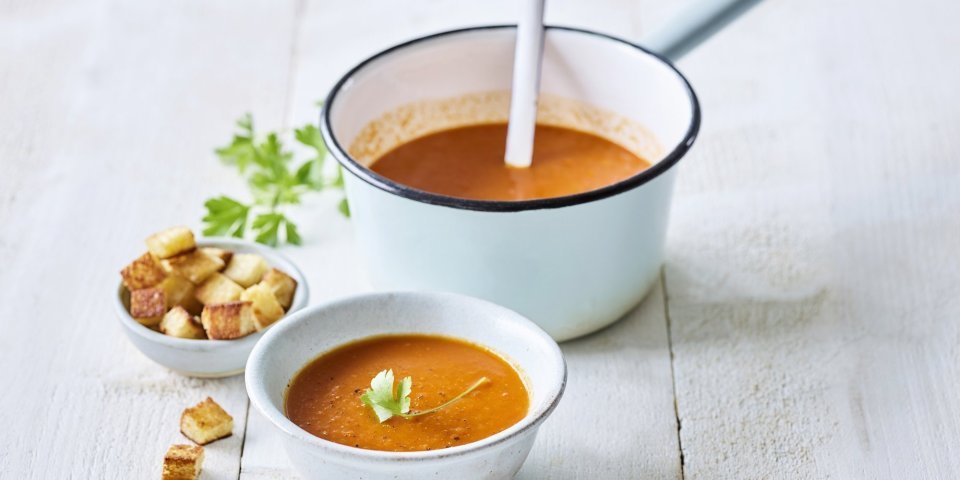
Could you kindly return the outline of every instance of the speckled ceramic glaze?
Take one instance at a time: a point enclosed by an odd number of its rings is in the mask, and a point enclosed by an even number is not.
[[[266,331],[285,321],[286,317],[266,329],[235,340],[203,340],[185,339],[168,336],[143,326],[131,317],[122,299],[122,283],[115,294],[115,306],[118,318],[128,338],[142,353],[155,362],[184,375],[195,377],[225,377],[242,373],[251,350]],[[262,256],[270,266],[282,270],[296,280],[298,285],[288,315],[306,306],[309,298],[309,290],[303,274],[289,259],[272,249],[256,243],[236,239],[220,238],[205,238],[197,242],[199,247],[217,247],[240,253],[255,253]]]
[[[557,405],[564,389],[566,369],[559,347],[542,329],[517,313],[486,301],[451,293],[399,292],[358,296],[302,310],[268,332],[255,347],[247,364],[246,387],[253,406],[267,418],[282,438],[292,465],[306,479],[418,480],[423,479],[510,479],[516,474],[531,449],[539,427]],[[284,400],[288,383],[303,366],[321,354],[345,343],[375,335],[404,333],[439,334],[461,338],[490,348],[518,367],[531,395],[530,410],[520,422],[492,436],[473,443],[445,449],[421,452],[383,452],[350,447],[318,438],[299,428],[284,415]]]

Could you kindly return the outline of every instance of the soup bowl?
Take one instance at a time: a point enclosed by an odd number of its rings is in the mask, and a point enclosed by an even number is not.
[[[114,305],[118,319],[127,337],[141,353],[154,362],[185,376],[205,378],[217,378],[238,375],[244,371],[247,359],[257,342],[266,331],[287,320],[288,316],[307,305],[309,298],[309,289],[305,278],[294,263],[274,249],[249,241],[230,238],[204,238],[197,241],[198,247],[215,247],[239,253],[253,253],[262,256],[270,266],[280,269],[296,280],[297,286],[290,307],[285,316],[265,329],[234,340],[189,339],[173,337],[151,329],[137,322],[130,314],[128,308],[128,295],[123,285],[119,285]]]
[[[568,116],[574,127],[625,138],[652,163],[647,170],[600,189],[561,197],[518,201],[471,200],[436,194],[408,187],[376,173],[369,166],[390,147],[442,128],[506,120],[508,103],[500,102],[510,88],[515,26],[490,26],[451,31],[412,40],[374,55],[348,72],[331,90],[321,115],[321,130],[331,153],[346,170],[345,186],[360,249],[372,284],[385,289],[453,291],[493,301],[527,316],[559,341],[590,333],[616,321],[643,299],[657,279],[662,260],[676,166],[694,142],[700,123],[699,102],[687,81],[667,60],[637,45],[603,34],[571,28],[549,27],[545,30],[540,119],[557,110],[544,101],[550,97],[591,107]],[[416,107],[436,101],[443,120],[435,122]],[[500,105],[494,108],[475,101],[458,103],[456,99],[474,95]]]
[[[292,466],[305,478],[396,480],[435,478],[480,479],[509,479],[516,474],[531,449],[539,427],[555,408],[563,393],[567,369],[558,346],[541,328],[515,312],[483,300],[451,293],[399,292],[357,296],[302,310],[268,332],[258,343],[250,356],[245,376],[247,391],[253,405],[266,418],[281,437]],[[463,339],[488,348],[516,366],[530,394],[530,409],[519,422],[500,432],[475,442],[438,450],[414,452],[392,452],[361,449],[321,439],[300,428],[285,416],[285,395],[291,381],[304,366],[320,355],[346,343],[375,335],[412,333],[441,335]]]

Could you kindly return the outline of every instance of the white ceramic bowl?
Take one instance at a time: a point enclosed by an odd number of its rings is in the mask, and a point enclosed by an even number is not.
[[[264,333],[287,320],[286,316],[266,329],[235,340],[206,340],[184,339],[165,335],[141,325],[130,315],[122,298],[124,287],[121,283],[116,293],[115,308],[120,322],[128,338],[142,353],[155,362],[181,374],[194,377],[216,378],[237,375],[243,372],[248,357],[254,346]],[[229,238],[204,238],[197,241],[198,247],[215,247],[227,249],[239,253],[256,253],[265,258],[269,266],[282,270],[297,281],[297,288],[287,316],[308,305],[309,291],[306,280],[298,268],[285,256],[268,247],[252,242]]]
[[[245,378],[248,395],[254,407],[262,413],[280,434],[292,465],[306,479],[416,480],[438,478],[465,480],[476,479],[508,479],[514,476],[529,453],[540,425],[556,406],[564,390],[566,370],[560,348],[543,330],[517,313],[486,301],[451,293],[401,292],[357,296],[301,311],[267,333],[256,346],[249,359]],[[298,427],[284,415],[284,399],[289,382],[304,365],[321,354],[345,343],[370,336],[391,333],[426,333],[458,337],[490,348],[518,367],[531,394],[530,410],[520,422],[490,437],[465,445],[425,452],[389,452],[360,449],[339,444],[316,437]]]
[[[637,304],[656,281],[662,261],[676,165],[692,145],[698,131],[700,117],[697,99],[687,81],[667,60],[632,43],[603,34],[570,28],[548,27],[545,34],[541,92],[591,105],[646,127],[664,148],[648,170],[601,189],[563,197],[522,201],[488,201],[460,199],[413,189],[384,177],[367,168],[376,158],[357,159],[348,152],[367,124],[405,105],[510,89],[515,32],[513,25],[464,29],[427,36],[388,49],[355,66],[335,85],[325,103],[320,125],[327,146],[347,172],[345,186],[359,247],[371,281],[381,289],[453,291],[489,300],[512,309],[536,322],[559,341],[584,335],[614,322]],[[375,144],[391,132],[384,129],[369,144]]]

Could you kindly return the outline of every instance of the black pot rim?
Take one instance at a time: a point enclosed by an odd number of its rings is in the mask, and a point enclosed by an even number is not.
[[[516,25],[505,24],[471,27],[440,32],[416,38],[393,46],[373,55],[353,67],[337,81],[326,98],[320,116],[320,131],[329,150],[343,167],[365,182],[386,192],[419,202],[460,209],[495,212],[510,212],[567,207],[599,200],[634,189],[656,178],[674,166],[684,156],[694,143],[700,127],[701,114],[698,99],[689,82],[668,59],[637,44],[606,34],[578,28],[561,26],[545,26],[547,30],[569,31],[604,38],[636,49],[659,60],[675,73],[686,89],[691,105],[691,120],[683,139],[661,160],[642,172],[616,183],[595,190],[564,196],[529,200],[501,201],[466,199],[428,192],[404,185],[383,176],[362,165],[350,156],[333,135],[330,123],[330,110],[340,90],[362,68],[384,56],[412,45],[446,36],[478,31],[502,29],[515,29]]]

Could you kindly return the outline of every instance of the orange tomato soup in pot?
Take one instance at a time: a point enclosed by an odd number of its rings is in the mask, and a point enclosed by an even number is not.
[[[532,165],[528,168],[509,168],[504,162],[507,128],[506,122],[463,126],[434,132],[401,144],[379,157],[370,167],[375,172],[398,183],[421,190],[454,197],[481,200],[515,201],[565,196],[590,191],[620,182],[647,169],[650,162],[606,138],[569,128],[537,124],[535,134]]]
[[[376,336],[344,345],[311,361],[292,379],[286,395],[285,408],[287,417],[306,431],[323,439],[358,448],[396,452],[434,450],[470,443],[493,435],[520,421],[529,409],[529,394],[517,370],[500,356],[481,346],[450,337],[413,334]],[[380,423],[372,408],[360,400],[376,375],[385,370],[392,370],[398,385],[404,377],[411,376],[410,413],[422,412],[441,405],[454,398],[485,377],[485,381],[457,401],[434,412],[412,417],[394,416]]]

